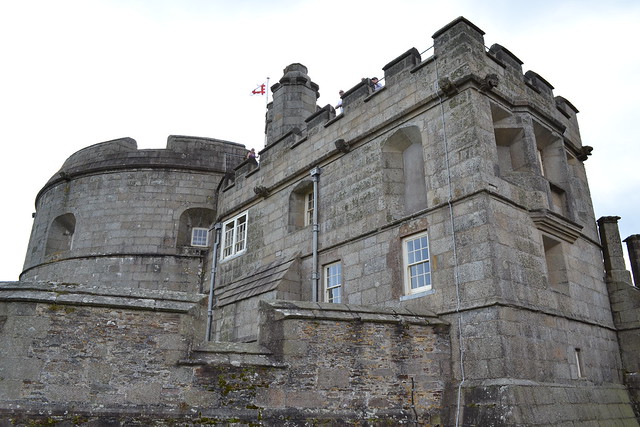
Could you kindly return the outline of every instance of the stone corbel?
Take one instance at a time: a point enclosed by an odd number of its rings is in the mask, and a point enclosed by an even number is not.
[[[438,87],[448,96],[452,96],[458,93],[458,88],[449,78],[445,77],[438,80]]]
[[[339,139],[334,142],[334,144],[337,150],[344,153],[348,153],[350,150],[350,146],[348,142],[347,142],[343,139]]]
[[[484,92],[491,90],[496,87],[498,86],[499,80],[498,76],[495,74],[488,74],[482,81],[480,86],[480,90]]]
[[[586,161],[591,154],[593,147],[589,146],[582,146],[580,150],[577,157],[579,161]]]
[[[270,192],[267,187],[261,186],[257,186],[255,187],[254,188],[254,193],[259,196],[265,198],[269,196]]]

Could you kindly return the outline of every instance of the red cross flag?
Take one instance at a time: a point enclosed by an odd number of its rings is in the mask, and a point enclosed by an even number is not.
[[[263,83],[257,87],[251,92],[253,96],[254,95],[264,95],[266,92],[265,87],[266,89],[266,84]]]

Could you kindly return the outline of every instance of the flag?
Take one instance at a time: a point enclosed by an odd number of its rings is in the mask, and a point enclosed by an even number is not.
[[[264,95],[266,92],[266,84],[263,83],[254,89],[251,93],[253,95]]]

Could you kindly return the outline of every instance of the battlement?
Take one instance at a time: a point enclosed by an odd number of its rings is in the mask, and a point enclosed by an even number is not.
[[[138,149],[136,140],[129,138],[121,138],[92,145],[82,149],[73,154],[66,160],[61,168],[48,182],[43,191],[50,185],[77,175],[99,172],[115,169],[137,168],[141,167],[152,168],[164,168],[185,169],[216,172],[227,172],[243,161],[246,151],[244,145],[232,142],[211,138],[172,135],[168,137],[166,149]]]
[[[554,87],[540,75],[530,70],[523,74],[522,67],[523,62],[507,49],[497,43],[486,49],[484,43],[484,32],[461,16],[433,34],[434,44],[426,52],[433,48],[433,55],[423,59],[417,48],[412,48],[391,61],[383,67],[385,87],[375,93],[367,79],[361,81],[345,92],[342,98],[343,113],[338,115],[332,105],[318,106],[307,116],[297,118],[282,116],[280,120],[287,121],[287,126],[273,129],[273,111],[287,111],[287,102],[294,102],[297,108],[301,104],[282,94],[288,90],[300,92],[299,84],[306,87],[310,93],[317,93],[317,85],[309,79],[306,68],[300,64],[293,64],[285,69],[284,82],[273,86],[274,97],[267,120],[267,144],[260,154],[263,164],[267,164],[272,156],[280,158],[283,150],[291,149],[311,138],[315,141],[331,141],[334,135],[348,129],[352,130],[352,141],[364,132],[414,110],[435,104],[467,88],[486,93],[497,102],[512,108],[527,109],[554,125],[554,130],[561,134],[577,154],[581,147],[576,117],[577,110],[566,98],[553,95]],[[296,67],[296,76],[292,76],[292,67]]]
[[[556,197],[546,181],[540,181],[533,170],[539,167],[534,153],[545,151],[552,157],[550,146],[558,143],[566,148],[570,158],[584,161],[590,153],[590,147],[582,147],[576,115],[578,111],[566,98],[554,95],[552,84],[533,71],[523,72],[522,61],[504,46],[495,44],[488,49],[484,44],[484,32],[461,16],[432,35],[435,43],[421,54],[414,46],[383,66],[385,86],[375,92],[366,78],[346,91],[342,97],[343,112],[338,114],[332,105],[317,106],[307,115],[300,115],[300,111],[311,111],[309,107],[301,108],[300,96],[308,101],[314,98],[319,87],[307,75],[307,68],[300,64],[292,64],[284,70],[283,83],[276,85],[267,116],[267,144],[260,154],[261,162],[257,168],[251,165],[238,167],[234,181],[227,187],[225,207],[232,210],[256,198],[252,188],[261,187],[271,191],[293,180],[301,179],[316,165],[345,154],[400,127],[414,124],[411,119],[429,111],[434,115],[430,133],[434,142],[443,137],[436,118],[441,105],[454,111],[472,98],[482,99],[487,107],[483,119],[490,119],[475,132],[490,132],[484,137],[492,139],[493,150],[497,150],[496,158],[475,158],[473,169],[484,168],[483,174],[495,175],[496,161],[505,163],[499,179],[490,178],[479,180],[454,179],[453,193],[468,194],[486,188],[486,180],[505,197],[512,198],[523,188],[540,190],[538,194],[518,201],[532,209],[552,209],[550,202],[531,201]],[[535,140],[528,149],[519,154],[520,144],[502,136],[516,134]],[[552,182],[561,192],[566,192],[568,178],[558,171]],[[478,113],[475,107],[465,113],[460,111],[450,118],[463,124],[469,120],[459,115]],[[431,188],[430,198],[443,201],[447,190]],[[529,168],[525,172],[513,158],[528,156]],[[274,116],[274,112],[294,111],[298,116]],[[454,173],[454,177],[464,177],[467,166]],[[571,207],[575,211],[589,211],[591,207]],[[511,158],[506,159],[503,146],[509,148]],[[525,116],[528,130],[523,132],[522,121]],[[581,224],[592,228],[588,219]],[[586,213],[582,218],[590,218],[594,214]],[[548,163],[561,161],[550,157]],[[570,219],[575,220],[579,215],[575,212]],[[286,125],[273,125],[278,120]],[[423,57],[425,52],[431,52],[431,56]],[[594,230],[589,233],[596,239]]]

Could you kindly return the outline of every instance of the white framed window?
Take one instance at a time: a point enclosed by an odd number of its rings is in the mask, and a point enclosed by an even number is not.
[[[409,237],[403,240],[403,252],[405,291],[406,294],[413,294],[430,290],[431,288],[431,277],[430,262],[427,232]]]
[[[342,299],[342,270],[340,261],[335,263],[329,264],[324,266],[324,274],[325,302],[336,303],[340,303]]]
[[[305,194],[304,200],[305,206],[305,218],[304,225],[307,226],[313,224],[314,199],[314,195],[313,191],[309,191],[311,192]]]
[[[208,228],[194,227],[191,234],[191,246],[203,247],[207,247],[209,242],[208,240],[209,232]]]
[[[222,240],[221,245],[222,249],[221,254],[221,259],[229,258],[242,253],[246,250],[247,224],[248,215],[246,211],[224,222],[222,232]]]

